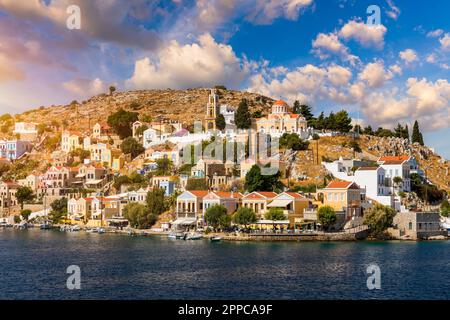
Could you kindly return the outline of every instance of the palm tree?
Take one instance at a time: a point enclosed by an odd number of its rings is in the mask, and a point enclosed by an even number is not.
[[[116,91],[116,87],[111,85],[109,88],[109,92],[111,96],[112,95],[114,91],[115,92]]]

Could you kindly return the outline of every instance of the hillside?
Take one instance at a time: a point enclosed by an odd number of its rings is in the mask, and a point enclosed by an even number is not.
[[[102,94],[81,102],[65,105],[41,107],[16,115],[14,120],[41,123],[55,130],[43,134],[48,136],[47,140],[54,138],[56,142],[53,146],[58,146],[57,132],[61,132],[61,127],[65,127],[82,132],[86,132],[97,122],[105,122],[109,114],[120,108],[137,112],[142,116],[149,116],[155,120],[160,116],[166,120],[176,120],[182,122],[185,127],[191,124],[196,120],[203,120],[209,92],[208,88],[199,88],[183,90],[147,90],[123,92],[116,92],[111,95],[107,94]],[[427,177],[440,188],[450,191],[449,163],[426,147],[411,145],[406,141],[398,138],[382,138],[371,136],[363,136],[358,140],[363,152],[355,156],[362,159],[375,160],[382,155],[411,154],[415,156],[423,169],[427,169]],[[317,163],[316,151],[317,147],[314,140],[310,145],[310,150],[296,153],[293,157],[285,157],[291,164],[291,183],[307,184],[312,183],[318,184],[322,182],[326,173],[320,164],[322,157],[332,160],[342,157],[348,158],[353,156],[353,152],[349,147],[343,146],[352,138],[346,137],[322,137],[318,143],[319,163]],[[268,112],[274,99],[256,94],[247,92],[219,89],[220,104],[227,104],[236,108],[243,97],[248,100],[251,111],[261,110],[264,114]],[[28,156],[28,159],[34,159],[39,163],[38,170],[42,170],[50,162],[48,148],[40,150]],[[11,125],[12,119],[6,121],[1,116],[0,123],[4,136],[11,136],[12,129]],[[9,125],[9,131],[2,128]],[[29,170],[24,169],[21,176]]]
[[[16,116],[16,120],[31,122],[50,124],[55,121],[66,124],[71,130],[86,131],[97,122],[105,122],[108,115],[120,108],[137,112],[141,115],[149,116],[156,121],[160,115],[165,120],[177,120],[186,125],[192,124],[196,120],[203,121],[207,101],[210,89],[204,88],[197,89],[177,90],[166,89],[162,90],[148,90],[121,92],[116,92],[111,95],[102,94],[76,104],[42,107],[25,112]],[[243,98],[247,99],[251,110],[262,110],[267,111],[270,107],[273,99],[253,93],[219,89],[218,91],[220,103],[236,107]]]

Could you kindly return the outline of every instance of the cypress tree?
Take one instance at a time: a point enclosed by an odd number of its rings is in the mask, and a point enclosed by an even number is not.
[[[215,120],[216,128],[221,131],[225,129],[226,125],[226,122],[224,117],[223,114],[218,114]]]
[[[413,128],[411,140],[412,143],[414,143],[416,142],[423,146],[424,144],[422,133],[420,131],[418,122],[417,119],[414,123]]]
[[[251,115],[249,111],[247,101],[243,99],[242,99],[235,114],[235,123],[238,129],[249,129],[251,126]]]

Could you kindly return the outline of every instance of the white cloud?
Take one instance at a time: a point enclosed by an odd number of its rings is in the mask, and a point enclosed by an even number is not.
[[[363,70],[359,75],[359,79],[365,81],[369,87],[374,88],[382,86],[386,81],[390,80],[393,76],[391,72],[385,70],[384,64],[382,60],[367,64]]]
[[[196,20],[197,26],[202,31],[209,31],[214,30],[218,26],[224,24],[232,16],[235,11],[239,1],[233,0],[197,0],[196,4],[197,14]]]
[[[353,39],[363,46],[366,47],[373,47],[381,50],[384,46],[384,36],[387,31],[386,27],[382,25],[371,26],[359,21],[352,20],[347,23],[343,26],[339,32],[339,36],[347,40]]]
[[[427,37],[434,38],[441,36],[443,34],[444,30],[440,29],[435,29],[437,30],[433,30],[427,33]]]
[[[447,127],[450,120],[450,83],[446,80],[442,79],[432,82],[425,79],[409,78],[406,82],[406,93],[401,93],[398,88],[391,89],[393,90],[370,92],[362,102],[363,112],[368,122],[374,125],[391,126],[398,122],[407,122],[411,123],[418,118],[421,122],[421,125],[424,130],[434,130]]]
[[[282,17],[291,20],[297,20],[302,10],[304,10],[313,4],[313,0],[256,0],[256,3],[251,2],[249,5],[251,5],[251,11],[247,18],[249,20],[257,24],[268,24],[272,22],[276,19]]]
[[[312,42],[313,51],[319,58],[324,59],[329,58],[331,54],[339,56],[343,59],[342,60],[350,62],[351,64],[355,64],[359,59],[359,58],[349,53],[349,49],[340,41],[336,33],[331,33],[327,34],[323,33],[319,33],[316,38]]]
[[[399,54],[399,56],[405,63],[409,64],[413,62],[418,60],[418,57],[416,51],[412,49],[407,49],[403,51],[402,50]]]
[[[289,71],[280,78],[275,78],[271,76],[271,72],[264,71],[252,76],[250,82],[249,91],[255,92],[274,97],[282,97],[290,101],[296,100],[300,100],[305,103],[314,103],[321,100],[329,100],[341,103],[349,103],[354,99],[348,92],[348,88],[352,75],[351,70],[347,68],[334,64],[327,67],[320,67],[308,64]]]
[[[388,4],[389,8],[386,12],[389,17],[395,20],[397,20],[397,19],[401,12],[399,8],[396,6],[392,0],[386,0]]]
[[[440,38],[439,41],[441,45],[441,49],[446,52],[449,51],[450,51],[450,33],[447,33],[443,36],[445,37]]]
[[[397,64],[393,65],[392,64],[389,68],[390,71],[394,74],[401,75],[402,73],[402,68]]]
[[[63,87],[70,92],[78,96],[88,97],[102,93],[106,93],[106,86],[101,79],[97,78],[93,80],[85,79],[79,78],[81,79],[76,79],[63,83]]]
[[[221,84],[232,87],[238,86],[248,72],[247,61],[241,61],[235,54],[231,46],[218,43],[217,44],[210,34],[204,34],[199,37],[197,43],[182,45],[176,41],[172,41],[169,45],[160,51],[155,59],[151,59],[146,57],[136,61],[134,72],[131,78],[126,81],[126,87],[143,89],[148,88],[185,88],[216,85]]]

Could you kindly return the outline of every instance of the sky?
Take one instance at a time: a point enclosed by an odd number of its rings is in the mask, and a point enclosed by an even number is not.
[[[346,109],[358,124],[392,128],[398,123],[411,125],[418,119],[426,144],[450,160],[450,1],[370,0],[82,0],[0,0],[0,113],[17,113],[44,105],[66,104],[73,100],[82,100],[107,91],[110,85],[115,85],[119,91],[140,89],[209,87],[220,84],[230,89],[245,90],[283,99],[292,104],[295,99],[312,106],[314,114]],[[71,4],[79,7],[80,28],[68,28],[78,17]],[[373,4],[380,10],[367,10]]]

